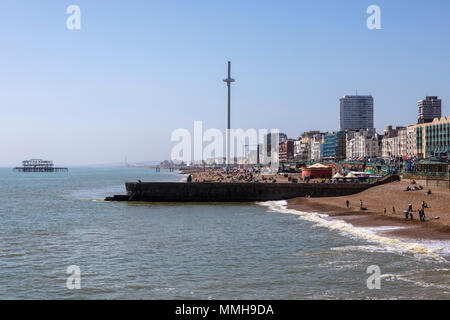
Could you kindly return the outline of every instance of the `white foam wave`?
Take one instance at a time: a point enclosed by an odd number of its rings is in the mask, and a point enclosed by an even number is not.
[[[429,283],[419,280],[411,279],[407,277],[410,275],[402,275],[388,274],[385,274],[381,275],[381,278],[386,280],[387,281],[402,281],[410,283],[412,283],[416,286],[419,286],[424,288],[433,287],[445,290],[450,290],[450,286],[444,284],[430,283]]]
[[[355,227],[345,221],[336,219],[331,219],[328,215],[311,212],[305,212],[287,208],[287,201],[270,201],[260,203],[258,204],[269,207],[270,210],[277,212],[292,214],[298,216],[300,219],[313,222],[315,227],[321,227],[339,231],[341,233],[369,241],[378,243],[388,247],[390,250],[398,252],[405,252],[405,251],[422,256],[427,256],[442,262],[446,262],[448,261],[436,252],[443,253],[448,247],[448,243],[443,243],[441,240],[441,246],[437,246],[436,242],[433,248],[432,248],[422,243],[417,243],[405,242],[398,239],[381,236],[374,232],[376,228],[361,228]],[[373,247],[358,246],[362,249],[366,249],[373,250]]]

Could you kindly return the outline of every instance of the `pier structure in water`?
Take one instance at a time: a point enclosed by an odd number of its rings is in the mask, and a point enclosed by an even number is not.
[[[39,159],[32,159],[30,160],[26,160],[22,161],[22,167],[16,167],[12,170],[22,172],[67,172],[68,168],[59,167],[55,167],[52,161],[50,161]]]

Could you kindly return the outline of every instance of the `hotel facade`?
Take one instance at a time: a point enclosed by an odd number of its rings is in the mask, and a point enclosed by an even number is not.
[[[384,131],[384,135],[382,139],[382,146],[381,157],[385,159],[389,159],[402,157],[407,156],[407,141],[408,143],[407,134],[407,127],[396,127],[394,130],[392,126],[388,126]]]
[[[413,125],[408,127],[408,141],[410,144],[408,147],[408,151],[414,156],[421,158],[426,158],[434,156],[447,156],[450,151],[450,117],[444,117],[440,118],[436,118],[431,122]]]
[[[374,129],[363,129],[365,130],[349,131],[347,133],[346,152],[346,156],[348,160],[375,158],[381,157],[381,138]]]

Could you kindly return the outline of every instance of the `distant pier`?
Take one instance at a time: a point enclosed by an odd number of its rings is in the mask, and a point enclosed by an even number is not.
[[[33,159],[29,160],[26,160],[22,161],[22,167],[15,167],[13,170],[17,172],[67,172],[68,168],[59,167],[55,167],[52,161],[48,161],[40,159]]]
[[[165,167],[163,168],[170,171],[168,172],[174,172],[175,170],[175,168],[171,167]],[[156,172],[161,172],[161,168],[160,166],[156,166],[155,169]]]

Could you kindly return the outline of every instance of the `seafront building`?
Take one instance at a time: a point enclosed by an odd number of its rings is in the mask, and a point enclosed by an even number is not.
[[[435,156],[438,157],[446,157],[450,151],[450,117],[444,117],[440,118],[436,118],[431,122],[408,126],[408,131],[411,136],[407,138],[410,145],[407,150],[419,158],[426,158]]]
[[[304,163],[310,161],[310,146],[308,142],[304,142],[303,139],[298,139],[294,141],[294,158],[296,162]]]
[[[320,158],[320,146],[316,143],[321,140],[323,135],[320,131],[309,131],[303,133],[300,138],[294,141],[294,157],[296,161],[301,162],[308,162],[312,160],[312,158]],[[311,153],[314,152],[314,155]]]
[[[321,157],[321,150],[323,142],[323,138],[324,136],[322,133],[314,135],[311,139],[310,147],[311,149],[310,153],[311,155],[311,160],[314,161],[320,161]]]
[[[333,160],[338,161],[345,160],[346,156],[346,141],[347,139],[345,131],[339,131],[337,132],[329,132],[325,134],[324,138],[324,142],[322,148],[322,159],[329,160]]]
[[[408,162],[408,167],[416,165],[420,159],[433,157],[445,159],[450,152],[450,117],[433,117],[441,114],[442,102],[435,96],[429,96],[418,102],[418,123],[406,126],[387,126],[382,135],[378,134],[373,126],[373,96],[345,96],[340,99],[340,123],[343,130],[325,133],[318,131],[309,131],[304,133],[296,140],[288,139],[286,135],[280,133],[279,144],[279,159],[281,163],[297,162],[301,163],[325,161],[363,160],[375,161],[381,158],[390,163],[400,161],[404,164]]]
[[[294,140],[290,139],[286,139],[288,140],[283,140],[279,145],[279,162],[282,163],[288,163],[293,161],[294,159]]]
[[[364,130],[347,131],[346,151],[346,155],[347,159],[351,160],[362,159],[370,159],[377,158],[381,156],[381,136],[376,133],[375,129],[362,129]]]
[[[418,101],[418,124],[421,124],[431,122],[436,118],[441,118],[442,106],[441,100],[436,96],[428,96],[424,99]]]
[[[279,146],[280,143],[289,139],[285,133],[271,133],[264,135],[262,147],[260,149],[262,152],[259,159],[265,163],[269,163],[271,160],[272,146],[272,142]],[[275,151],[275,146],[274,149]]]
[[[408,125],[407,128],[407,149],[406,153],[407,157],[412,158],[418,157],[417,156],[417,152],[416,133],[416,125]]]
[[[374,128],[374,100],[372,96],[347,95],[341,98],[340,101],[340,125],[341,131],[349,130],[372,129]]]
[[[385,130],[383,135],[382,142],[381,157],[387,160],[395,158],[403,157],[407,156],[407,127],[396,127],[394,130],[392,126],[388,126]]]

